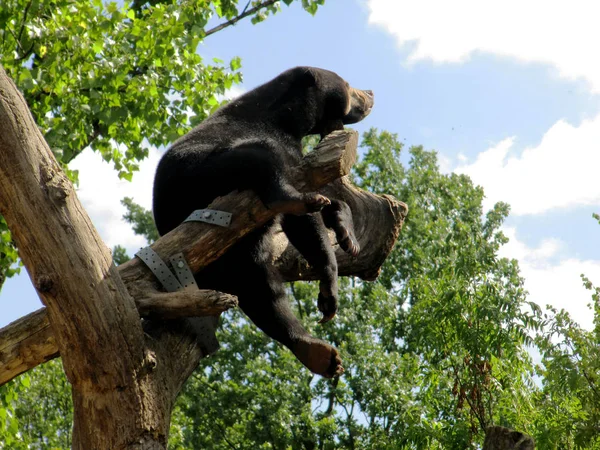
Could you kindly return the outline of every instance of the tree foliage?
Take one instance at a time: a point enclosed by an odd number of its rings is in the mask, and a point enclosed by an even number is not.
[[[71,447],[71,433],[73,417],[73,411],[70,386],[64,373],[60,360],[55,360],[35,368],[27,374],[23,375],[6,386],[0,387],[0,393],[3,397],[7,410],[6,425],[3,436],[2,423],[0,419],[0,447],[13,450],[30,449],[67,449]],[[0,417],[2,413],[0,408]]]
[[[87,147],[100,153],[104,160],[112,163],[122,178],[131,179],[139,161],[148,156],[148,146],[167,145],[203,119],[220,105],[219,97],[241,80],[241,61],[237,57],[228,62],[218,60],[206,61],[196,51],[204,38],[246,17],[257,23],[279,10],[279,3],[271,0],[238,4],[237,0],[193,1],[137,0],[121,3],[98,0],[5,0],[0,9],[0,61],[25,97],[35,120],[56,157],[73,181],[77,182],[77,172],[68,169],[68,164]],[[0,281],[15,273],[16,250],[3,218],[0,222]],[[302,0],[303,7],[313,15],[324,0]],[[217,19],[222,24],[206,29],[210,19]]]
[[[584,286],[593,293],[590,307],[594,315],[594,329],[590,331],[584,329],[571,318],[568,312],[548,306],[548,314],[544,333],[539,335],[536,341],[542,354],[542,363],[538,370],[543,386],[536,399],[538,406],[535,418],[535,437],[541,448],[555,449],[564,448],[586,449],[591,448],[600,448],[600,381],[598,377],[600,373],[600,288],[594,286],[591,281],[582,275]]]

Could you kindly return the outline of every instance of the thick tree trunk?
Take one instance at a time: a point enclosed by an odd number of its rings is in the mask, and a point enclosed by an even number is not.
[[[497,426],[491,426],[486,429],[486,435],[484,443],[483,450],[534,450],[535,446],[534,440],[526,434],[503,427]]]
[[[73,449],[166,448],[171,409],[178,392],[199,361],[211,348],[207,344],[213,336],[198,336],[198,319],[140,320],[140,314],[150,317],[174,318],[219,312],[235,304],[235,299],[224,294],[207,291],[162,292],[151,272],[137,258],[117,268],[78,200],[72,186],[61,170],[38,130],[21,95],[0,66],[0,213],[4,215],[19,249],[20,255],[46,308],[17,321],[0,331],[0,383],[49,359],[60,353],[67,376],[73,387],[74,418]],[[221,197],[210,206],[215,209],[234,212],[231,227],[223,228],[201,223],[185,223],[151,246],[166,261],[181,251],[194,272],[221,256],[237,239],[274,217],[250,191]],[[295,185],[302,190],[315,190],[348,173],[356,157],[357,133],[341,132],[329,138],[303,161]],[[365,252],[363,264],[341,262],[340,269],[350,274],[355,266],[361,269],[354,273],[369,279],[375,275],[394,241],[406,211],[405,206],[389,198],[375,208],[386,210],[389,229],[377,255]],[[293,269],[287,268],[286,277],[294,280]],[[365,226],[359,236],[368,236],[369,225]],[[287,256],[287,265],[293,264],[292,258]]]
[[[148,358],[143,331],[135,305],[116,270],[109,250],[103,243],[78,200],[73,187],[60,168],[37,128],[24,100],[4,71],[0,68],[0,194],[0,209],[18,246],[20,256],[46,308],[66,374],[73,388],[73,398],[76,409],[73,432],[74,448],[117,448],[136,447],[138,442],[153,442],[158,446],[165,445],[168,426],[169,399],[155,387],[153,378],[145,376],[148,371]],[[163,430],[154,435],[153,430]]]

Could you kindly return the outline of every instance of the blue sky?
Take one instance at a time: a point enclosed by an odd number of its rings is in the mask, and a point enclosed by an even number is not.
[[[375,127],[396,133],[407,146],[418,145],[439,151],[442,170],[467,173],[486,190],[488,207],[500,199],[511,204],[513,211],[504,228],[511,240],[501,254],[518,259],[533,301],[567,308],[580,323],[590,328],[589,295],[581,286],[579,275],[583,272],[600,285],[600,228],[591,217],[592,212],[600,212],[600,186],[597,173],[600,166],[600,60],[597,56],[599,6],[594,1],[554,2],[529,1],[478,2],[469,0],[408,2],[403,0],[328,0],[314,18],[294,5],[254,27],[248,20],[209,37],[198,51],[205,59],[242,57],[244,83],[232,95],[262,83],[288,68],[299,65],[323,67],[337,72],[355,87],[374,90],[376,103],[371,116],[354,127],[360,131]],[[117,179],[111,168],[91,152],[84,152],[73,165],[81,171],[80,198],[109,247],[121,243],[132,251],[143,244],[120,219],[124,211],[118,200],[127,195],[149,208],[153,170],[162,151],[155,150],[130,184]],[[41,305],[25,274],[7,282],[0,295],[0,327]]]

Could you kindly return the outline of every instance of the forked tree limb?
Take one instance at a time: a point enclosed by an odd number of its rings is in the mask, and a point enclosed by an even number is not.
[[[259,199],[257,195],[250,191],[232,193],[216,199],[208,208],[233,213],[231,224],[226,228],[200,222],[186,222],[156,241],[151,247],[165,262],[175,255],[181,251],[194,274],[219,257],[241,237],[272,219],[276,213],[266,208]],[[289,171],[293,175],[292,184],[299,190],[304,192],[319,190],[329,183],[349,173],[356,159],[356,150],[358,142],[358,132],[348,130],[335,132],[329,135],[308,155],[302,161],[300,166]],[[139,259],[135,258],[118,267],[121,277],[134,297],[137,297],[130,286],[143,285],[143,280],[157,287],[155,278]]]
[[[357,189],[345,177],[322,190],[326,195],[346,201],[353,211],[356,233],[362,249],[360,255],[354,259],[340,250],[336,252],[340,274],[358,276],[364,279],[373,279],[396,239],[406,213],[406,205],[388,196],[379,196]],[[168,318],[177,318],[222,312],[235,304],[229,295],[205,290],[207,297],[199,291],[195,295],[188,292],[170,293],[159,292],[156,280],[144,267],[134,261],[118,267],[119,273],[125,268],[131,274],[123,278],[129,291],[134,298],[140,315]],[[44,362],[59,355],[51,328],[45,315],[45,307],[14,322],[0,330],[0,385]],[[349,168],[354,161],[355,153],[351,151],[322,152],[318,150],[305,157],[304,168],[313,174],[307,188],[314,188],[325,181],[319,181],[319,177],[328,172],[334,177]],[[286,281],[314,279],[315,274],[298,252],[286,240],[279,237],[282,254],[276,263]],[[319,149],[327,148],[326,144],[339,148],[355,148],[356,142],[354,138],[345,140],[354,135],[347,132],[329,136]],[[227,230],[204,224],[190,224],[195,228],[211,229],[218,233]],[[225,208],[215,202],[210,208]],[[325,170],[317,170],[323,161]],[[233,211],[240,211],[242,207],[234,206]],[[209,258],[199,262],[204,265]],[[187,242],[192,236],[183,237]],[[227,197],[239,197],[240,193]],[[336,245],[334,236],[331,243]],[[179,247],[175,247],[173,251],[179,251]],[[192,270],[198,270],[193,264]],[[198,234],[202,237],[202,229]]]

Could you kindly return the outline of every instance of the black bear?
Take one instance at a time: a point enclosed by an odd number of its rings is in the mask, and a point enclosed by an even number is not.
[[[236,190],[252,189],[267,207],[278,212],[277,218],[245,236],[220,258],[195,275],[199,287],[235,294],[243,311],[264,332],[289,348],[303,364],[313,372],[329,378],[344,371],[337,350],[330,345],[311,336],[294,315],[288,303],[280,276],[270,262],[272,234],[276,220],[281,221],[281,225],[289,240],[319,274],[320,286],[318,306],[323,315],[321,322],[329,321],[337,312],[337,262],[325,228],[333,228],[342,249],[355,256],[359,249],[354,233],[349,207],[345,203],[329,199],[317,193],[299,193],[288,181],[288,170],[302,159],[302,137],[313,134],[325,135],[348,124],[358,122],[368,115],[373,105],[373,92],[351,88],[346,81],[331,71],[308,67],[297,67],[287,71],[225,105],[187,134],[175,142],[162,158],[156,172],[153,194],[153,211],[159,233],[163,235],[175,228],[195,210],[207,207],[215,198]]]

